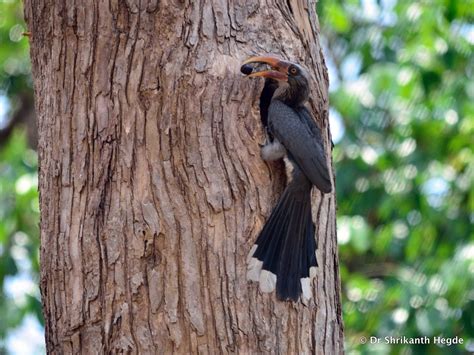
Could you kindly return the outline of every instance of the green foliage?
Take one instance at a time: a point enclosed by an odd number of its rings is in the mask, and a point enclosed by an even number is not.
[[[474,348],[474,236],[472,230],[474,198],[472,187],[474,172],[473,138],[474,134],[474,46],[474,2],[439,0],[416,2],[407,0],[391,1],[346,1],[322,0],[317,7],[329,62],[335,71],[330,95],[332,110],[341,116],[346,133],[333,150],[337,176],[338,224],[346,338],[348,353],[399,353],[407,350],[419,354],[461,353]],[[394,336],[419,337],[426,336],[462,337],[465,344],[444,348],[434,345],[360,344],[360,338]]]
[[[38,229],[39,211],[37,184],[37,153],[27,148],[25,134],[17,130],[10,138],[6,145],[0,151],[0,312],[2,321],[0,323],[0,353],[2,345],[1,341],[7,334],[8,330],[19,326],[25,315],[32,312],[41,320],[41,307],[39,298],[38,283],[39,227]],[[10,283],[10,295],[6,290],[7,279]],[[21,286],[25,289],[17,289]]]
[[[5,339],[9,332],[21,325],[26,315],[33,314],[42,322],[41,308],[38,284],[39,218],[37,184],[37,153],[27,147],[25,133],[17,130],[9,138],[7,142],[1,142],[0,151],[0,354],[5,352]],[[28,41],[22,36],[26,29],[20,0],[0,0],[0,129],[4,128],[7,121],[3,115],[3,110],[11,115],[22,104],[21,95],[31,95],[30,70],[28,51]]]
[[[26,30],[26,26],[23,19],[23,11],[20,0],[0,0],[0,95],[7,95],[12,99],[17,94],[24,91],[26,87],[30,87],[30,64],[28,52],[29,48],[28,41],[24,38],[23,34]]]

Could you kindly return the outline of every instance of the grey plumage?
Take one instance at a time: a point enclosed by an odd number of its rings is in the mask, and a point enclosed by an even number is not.
[[[310,115],[309,111],[303,106],[293,108],[287,105],[278,99],[273,99],[269,107],[268,129],[275,137],[287,150],[290,160],[296,163],[313,185],[326,194],[331,191],[331,183],[320,130]]]

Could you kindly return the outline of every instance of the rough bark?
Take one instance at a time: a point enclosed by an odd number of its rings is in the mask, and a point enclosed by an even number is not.
[[[258,98],[263,82],[242,77],[239,72],[240,62],[252,54],[275,53],[300,62],[309,67],[314,80],[311,106],[318,123],[323,127],[329,156],[328,99],[328,79],[318,36],[319,28],[313,1],[234,1],[212,0],[182,1],[104,1],[78,0],[72,1],[26,0],[25,12],[31,35],[31,52],[39,135],[41,232],[41,287],[46,323],[46,338],[48,353],[231,353],[305,353],[334,354],[343,352],[343,343],[335,220],[335,195],[314,193],[313,211],[317,229],[319,269],[313,284],[315,298],[306,304],[277,301],[274,294],[260,294],[257,285],[246,281],[246,256],[284,184],[282,164],[267,164],[260,159],[258,143],[264,141],[258,113]]]

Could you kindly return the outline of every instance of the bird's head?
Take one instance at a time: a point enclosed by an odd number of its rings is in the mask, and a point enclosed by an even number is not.
[[[298,104],[304,102],[308,99],[309,93],[310,76],[306,69],[300,65],[292,62],[283,60],[275,56],[257,56],[250,58],[244,62],[241,70],[244,72],[244,67],[248,68],[249,65],[256,64],[266,64],[271,68],[269,69],[253,72],[253,67],[248,77],[262,77],[279,81],[279,82],[288,83],[284,86],[284,90],[280,93]]]

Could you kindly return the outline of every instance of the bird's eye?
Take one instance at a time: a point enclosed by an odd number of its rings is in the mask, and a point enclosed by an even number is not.
[[[289,74],[295,75],[299,72],[298,71],[296,67],[291,67],[289,71],[291,73]]]

